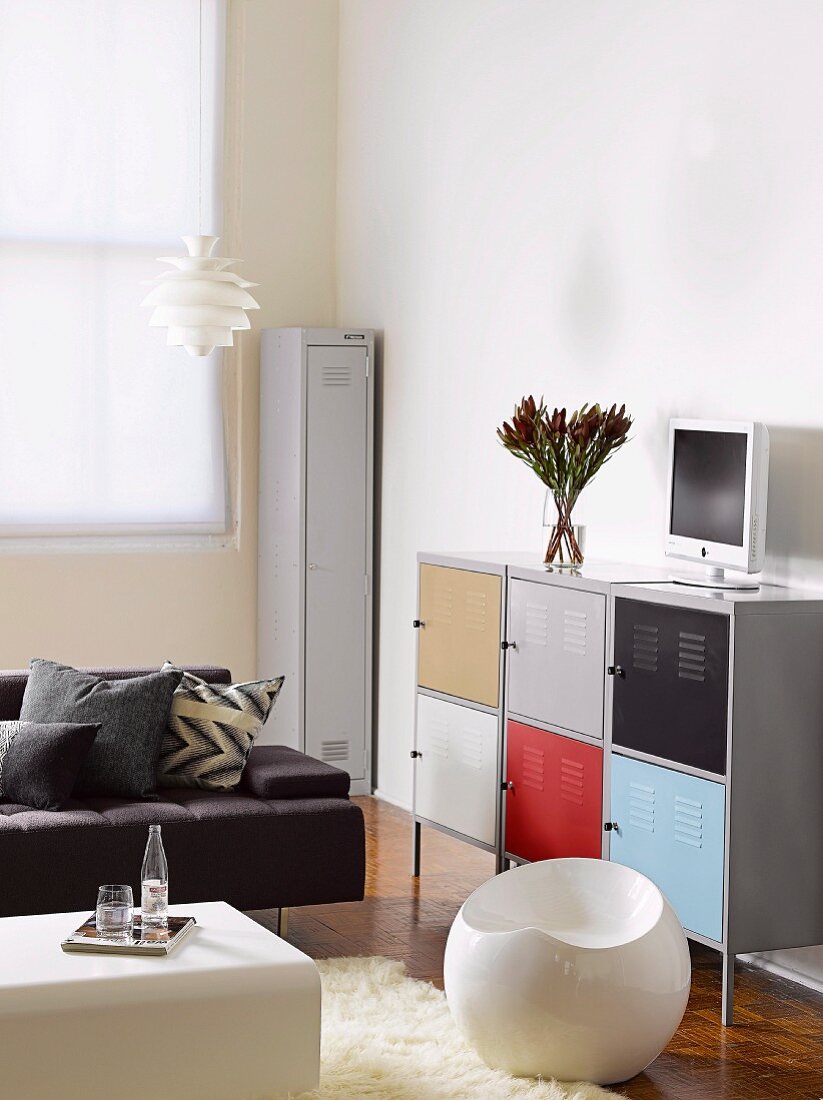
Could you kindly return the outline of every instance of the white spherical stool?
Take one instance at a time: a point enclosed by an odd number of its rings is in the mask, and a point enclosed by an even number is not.
[[[448,1002],[457,1025],[487,1064],[515,1075],[608,1084],[627,1080],[644,1069],[662,1051],[680,1023],[688,1001],[691,970],[687,940],[675,912],[658,888],[642,874],[614,862],[570,857],[525,865],[494,877],[469,896],[453,923],[446,947],[444,973]]]

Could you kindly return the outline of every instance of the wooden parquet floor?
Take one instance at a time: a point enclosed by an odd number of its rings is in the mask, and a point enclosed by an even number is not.
[[[721,969],[719,954],[692,944],[693,984],[685,1020],[666,1050],[646,1071],[617,1090],[639,1100],[823,1100],[823,996],[754,968],[738,965],[736,973],[736,1024],[724,1030],[719,1023]],[[365,812],[368,836],[367,896],[363,902],[291,910],[289,940],[314,958],[377,954],[403,960],[412,976],[432,981],[442,988],[442,964],[445,941],[454,916],[465,897],[493,873],[493,857],[433,830],[424,830],[422,874],[418,881],[410,877],[411,819],[405,812],[371,798],[357,799]]]

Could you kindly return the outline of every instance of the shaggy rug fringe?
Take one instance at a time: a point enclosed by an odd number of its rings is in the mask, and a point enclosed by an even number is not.
[[[595,1085],[521,1080],[488,1068],[468,1046],[454,1025],[443,993],[430,984],[409,978],[402,962],[379,957],[334,959],[318,962],[323,986],[323,1019],[320,1090],[301,1096],[299,1100],[502,1100],[604,1100],[618,1096]]]

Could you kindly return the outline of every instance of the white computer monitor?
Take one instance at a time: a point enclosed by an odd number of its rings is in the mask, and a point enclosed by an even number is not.
[[[675,577],[678,582],[722,588],[757,588],[757,583],[743,577],[731,578],[724,576],[727,568],[749,574],[760,572],[763,566],[765,547],[769,457],[769,436],[765,425],[755,422],[674,419],[670,421],[667,506],[666,555],[706,565],[705,577]]]

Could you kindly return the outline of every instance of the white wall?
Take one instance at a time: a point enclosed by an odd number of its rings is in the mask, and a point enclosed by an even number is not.
[[[705,0],[341,0],[338,210],[338,322],[374,325],[384,331],[379,724],[379,789],[401,802],[410,801],[414,655],[415,553],[420,549],[537,548],[541,491],[533,476],[495,444],[494,428],[522,394],[532,391],[560,404],[625,401],[637,420],[633,440],[596,481],[584,504],[592,556],[658,561],[661,549],[667,419],[674,414],[765,420],[773,432],[768,574],[789,581],[823,584],[823,508],[818,498],[823,473],[823,139],[823,85],[818,72],[823,9],[820,4]],[[823,967],[819,952],[793,962]]]
[[[231,459],[237,476],[238,546],[226,550],[56,553],[45,550],[0,555],[0,603],[4,626],[0,636],[0,668],[25,667],[32,655],[52,657],[80,665],[211,661],[229,665],[238,676],[254,676],[256,635],[256,529],[258,337],[253,333],[241,336],[238,355],[228,358],[227,414],[233,442]],[[260,312],[252,315],[254,327],[295,323],[333,324],[337,45],[337,0],[230,0],[229,21],[227,192],[227,254],[244,257],[243,273],[259,282]]]

